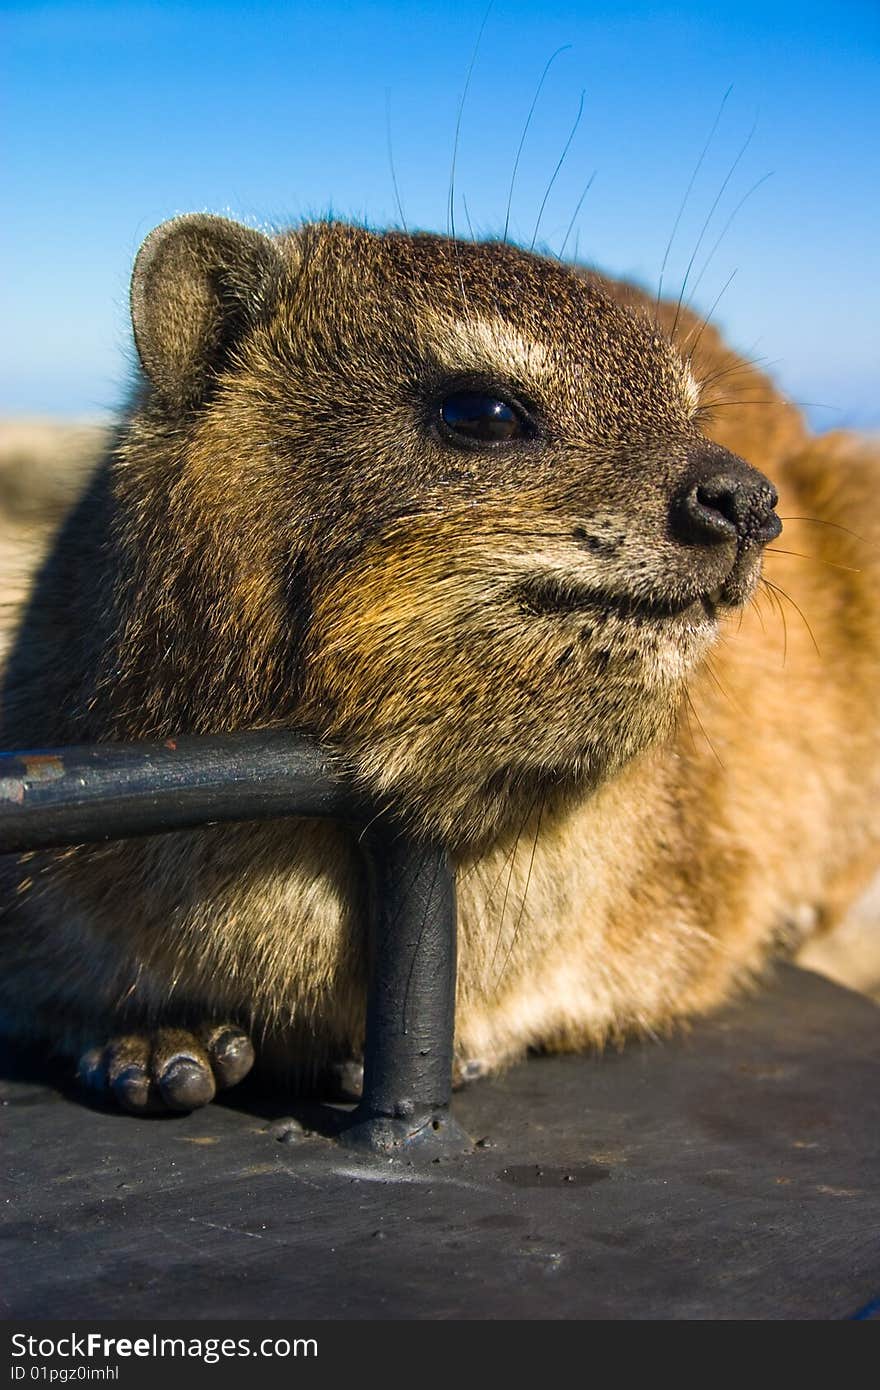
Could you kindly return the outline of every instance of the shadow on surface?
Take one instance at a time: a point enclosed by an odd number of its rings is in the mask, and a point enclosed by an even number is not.
[[[477,1083],[454,1097],[453,1113],[478,1143],[471,1154],[425,1165],[356,1155],[309,1131],[315,1109],[243,1090],[199,1112],[157,1125],[76,1103],[68,1087],[23,1054],[1,1085],[7,1179],[5,1314],[18,1317],[587,1318],[870,1318],[877,1315],[880,1280],[880,1015],[875,1004],[802,970],[785,967],[767,990],[659,1045],[632,1045],[619,1055],[534,1058],[499,1078]]]

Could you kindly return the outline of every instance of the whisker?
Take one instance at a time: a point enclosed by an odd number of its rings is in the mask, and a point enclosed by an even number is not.
[[[540,225],[547,202],[557,177],[563,165],[582,118],[585,98],[585,91],[581,91],[579,105],[577,114],[562,152],[544,194],[539,210],[529,250],[533,251],[536,242]]]
[[[559,55],[571,48],[572,44],[566,44],[558,48],[547,61],[537,85],[522,133],[516,154],[509,189],[502,241],[507,242],[514,188],[521,156],[534,113],[545,81],[551,67]]]
[[[795,516],[779,517],[784,523],[797,522],[812,524],[824,525],[842,531],[861,542],[874,548],[873,543],[869,541],[864,537],[848,528],[838,523],[833,522],[829,520],[811,517]]]
[[[716,297],[708,313],[701,323],[690,355],[695,353],[704,332],[712,318],[717,307],[723,295],[738,272],[736,267],[731,273]],[[689,339],[686,339],[680,350],[683,351]],[[674,336],[675,325],[670,336]],[[692,336],[694,328],[688,336]]]
[[[784,669],[787,662],[788,641],[787,622],[784,609],[777,595],[768,590],[768,597],[774,607],[778,612],[782,621],[783,629],[783,656],[782,665]]]
[[[720,757],[711,740],[708,735],[690,696],[689,692],[685,690],[685,698],[696,719],[705,740],[719,764],[722,770],[726,770]]]
[[[655,308],[655,323],[656,321],[662,294],[664,276],[668,260],[680,222],[690,197],[693,187],[720,121],[725,107],[733,88],[732,83],[724,94],[708,136],[694,168],[676,217],[664,254],[661,266]]]
[[[462,202],[469,233],[471,241],[476,240],[470,215],[466,196],[463,193],[462,198]]]
[[[503,925],[514,872],[516,855],[522,834],[529,819],[535,808],[537,796],[531,802],[517,832],[512,853],[510,857],[510,865],[504,897],[502,905],[496,941],[490,966],[490,974],[494,973],[496,960],[503,936]]]
[[[382,817],[390,814],[392,810],[391,804],[381,806],[381,807],[366,823],[360,831],[357,837],[357,842],[362,843],[370,830]]]
[[[796,602],[788,593],[762,575],[760,583],[787,600],[795,609],[801,618],[810,636],[813,645],[818,657],[822,660],[822,655],[817,643],[811,627],[802,610]]]
[[[822,557],[812,556],[775,547],[767,547],[765,553],[772,554],[784,555],[823,564],[849,573],[858,574],[862,573],[861,568],[848,566],[827,560]]]
[[[390,89],[386,87],[385,92],[386,122],[386,132],[387,150],[394,195],[397,208],[404,233],[408,234],[408,228],[398,186],[394,162],[392,143],[390,103]]]
[[[718,691],[738,713],[744,713],[738,702],[733,699],[722,683],[714,669],[709,658],[706,658],[703,665],[704,669]]]
[[[563,257],[566,246],[584,201],[595,179],[597,171],[594,170],[586,184],[581,194],[571,219],[568,225],[565,236],[557,256],[557,260],[561,261]]]
[[[806,401],[795,401],[784,398],[758,398],[752,399],[740,397],[735,397],[716,400],[711,400],[699,408],[703,411],[718,408],[745,405],[757,405],[796,408],[818,408],[839,411],[840,407]]]
[[[674,337],[680,314],[685,290],[698,252],[719,203],[740,161],[747,150],[753,138],[757,125],[756,121],[732,163],[728,172],[711,206],[700,232],[692,254],[687,266],[677,303],[675,316],[670,337]]]
[[[759,366],[763,366],[767,369],[776,365],[780,359],[770,362],[764,357],[742,361],[738,361],[700,378],[700,385],[703,390],[715,385],[723,379],[749,372]],[[695,350],[695,347],[688,355],[688,361],[692,363]]]
[[[468,67],[464,86],[457,113],[450,177],[448,205],[448,226],[455,254],[463,303],[466,314],[468,310],[467,300],[457,245],[455,227],[455,177],[463,114],[473,72],[484,32],[495,0],[489,0],[480,27]]]
[[[504,857],[502,864],[488,892],[485,896],[484,900],[487,906],[490,904],[508,868],[512,857],[515,855],[518,843],[519,834],[515,838],[512,846]],[[524,826],[525,820],[520,828],[520,835]]]
[[[524,913],[534,865],[542,820],[546,806],[546,792],[542,797],[540,809],[538,813],[535,832],[525,884],[522,895],[520,909],[514,928],[509,948],[495,986],[496,990],[504,976],[513,953]]]
[[[686,705],[682,704],[682,712],[684,713],[687,730],[693,751],[696,755],[696,744],[690,719],[690,714]]]
[[[691,289],[685,308],[689,308],[693,302],[700,284],[719,247],[731,225],[738,213],[751,196],[771,177],[775,171],[768,171],[752,185],[739,201],[728,218],[706,259]]]

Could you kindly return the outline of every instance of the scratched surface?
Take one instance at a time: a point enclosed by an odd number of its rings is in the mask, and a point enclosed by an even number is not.
[[[880,1008],[818,977],[787,967],[771,989],[671,1042],[634,1046],[603,1058],[533,1059],[498,1081],[479,1083],[455,1099],[455,1113],[480,1145],[468,1156],[419,1167],[351,1156],[320,1137],[285,1139],[279,1117],[297,1111],[249,1096],[184,1118],[146,1121],[86,1108],[8,1059],[2,1090],[4,1205],[0,1306],[7,1317],[596,1318],[843,1318],[880,1316]]]

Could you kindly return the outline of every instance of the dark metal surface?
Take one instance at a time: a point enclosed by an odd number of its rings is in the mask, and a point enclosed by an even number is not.
[[[364,1097],[343,1138],[348,1145],[391,1152],[411,1149],[427,1156],[467,1146],[470,1141],[449,1118],[456,974],[455,880],[444,849],[418,843],[399,826],[389,826],[383,809],[360,795],[328,751],[300,733],[262,731],[171,739],[163,743],[111,744],[0,754],[0,854],[173,831],[209,823],[276,818],[280,816],[331,817],[379,827],[358,838],[374,883],[372,919],[363,929],[370,936],[373,960],[366,1034]]]
[[[374,958],[372,963],[364,1067],[364,1097],[342,1139],[347,1143],[391,1151],[402,1147],[423,1149],[429,1154],[470,1147],[470,1140],[445,1113],[451,1094],[456,977],[456,903],[454,879],[446,852],[441,847],[413,844],[397,829],[382,821],[362,841],[374,868]]]
[[[163,743],[108,744],[0,754],[0,853],[132,837],[220,822],[275,818],[290,815],[365,820],[376,810],[357,793],[326,749],[306,736],[279,731],[262,731],[170,739]]]
[[[847,1318],[880,1312],[880,1011],[872,1002],[790,967],[768,989],[676,1039],[594,1058],[534,1058],[496,1081],[478,1083],[453,1099],[453,1113],[482,1143],[471,1154],[423,1166],[349,1152],[288,1122],[290,1101],[273,1106],[246,1092],[183,1119],[147,1121],[89,1109],[22,1073],[2,1086],[4,1198],[1,1290],[5,1315],[23,1317],[616,1318]]]

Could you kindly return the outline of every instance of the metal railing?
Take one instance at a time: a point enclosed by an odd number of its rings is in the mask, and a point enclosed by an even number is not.
[[[293,817],[327,817],[359,827],[357,842],[367,861],[374,888],[369,926],[371,955],[362,1098],[340,1136],[342,1141],[382,1152],[436,1153],[464,1148],[470,1143],[450,1116],[456,965],[456,908],[454,879],[444,847],[415,839],[357,790],[328,750],[304,735],[270,731],[169,739],[162,743],[98,744],[0,754],[0,854],[130,838],[211,824]]]

